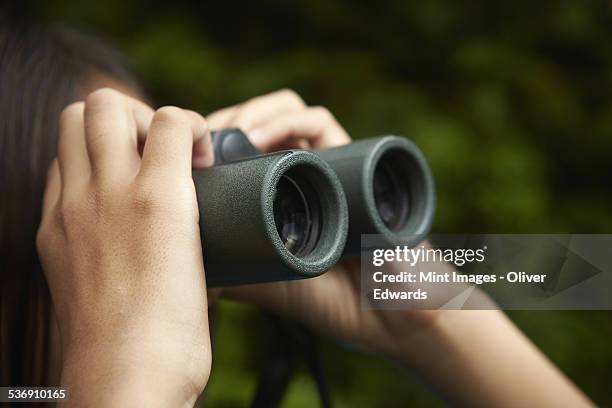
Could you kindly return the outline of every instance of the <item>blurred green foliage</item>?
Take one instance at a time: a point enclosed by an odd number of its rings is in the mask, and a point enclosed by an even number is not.
[[[435,231],[441,232],[556,232],[611,233],[612,171],[612,4],[605,1],[520,1],[490,2],[485,0],[408,2],[399,1],[357,2],[333,0],[235,2],[148,2],[143,0],[92,2],[50,0],[32,2],[34,12],[43,21],[62,22],[104,35],[127,53],[156,103],[188,106],[204,113],[283,87],[295,88],[309,104],[328,106],[354,138],[384,133],[406,134],[421,146],[430,161],[438,184],[439,202]],[[609,385],[612,381],[612,314],[605,312],[510,312],[510,316],[545,353],[601,406],[612,406]],[[324,360],[336,407],[381,406],[439,406],[442,402],[408,371],[376,357],[359,354],[328,341],[323,342]],[[253,394],[263,356],[255,350],[266,345],[259,313],[249,306],[222,302],[217,323],[213,373],[208,390],[208,402],[217,407],[247,406]],[[310,407],[318,404],[313,381],[301,372],[292,384],[284,405],[288,407]]]

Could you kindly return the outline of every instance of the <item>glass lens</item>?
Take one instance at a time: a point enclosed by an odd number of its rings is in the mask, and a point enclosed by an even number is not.
[[[315,244],[317,231],[316,223],[318,216],[316,208],[312,208],[311,202],[314,198],[309,198],[304,194],[313,192],[304,191],[296,181],[291,177],[283,174],[277,184],[273,205],[274,217],[277,231],[281,240],[288,251],[295,255],[307,255]]]
[[[374,197],[378,212],[383,222],[390,230],[395,231],[402,229],[405,226],[408,216],[410,204],[410,199],[407,185],[402,180],[390,163],[385,162],[384,158],[378,164],[375,170],[374,179]]]

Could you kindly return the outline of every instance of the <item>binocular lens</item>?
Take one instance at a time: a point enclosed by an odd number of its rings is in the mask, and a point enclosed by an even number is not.
[[[396,231],[400,230],[404,227],[409,216],[410,208],[410,197],[407,184],[399,176],[397,170],[393,164],[393,160],[389,157],[384,157],[377,165],[374,173],[373,188],[375,203],[380,217],[386,226],[392,231]]]
[[[306,256],[311,252],[318,242],[321,228],[321,206],[316,193],[305,179],[289,172],[281,176],[276,186],[273,204],[273,210],[276,229],[281,240],[286,249],[295,256]]]

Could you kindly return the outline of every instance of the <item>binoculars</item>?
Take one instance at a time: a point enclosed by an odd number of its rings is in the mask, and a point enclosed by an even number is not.
[[[422,153],[413,143],[402,137],[386,136],[364,139],[344,146],[312,151],[292,150],[263,154],[254,147],[242,131],[234,128],[211,132],[216,164],[210,168],[193,170],[200,217],[200,226],[208,287],[215,287],[306,278],[320,275],[331,268],[342,256],[360,256],[361,234],[378,234],[388,246],[418,244],[430,230],[435,210],[435,189],[431,171]]]

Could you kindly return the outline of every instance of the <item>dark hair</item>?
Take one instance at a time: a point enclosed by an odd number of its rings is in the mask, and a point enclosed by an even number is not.
[[[51,306],[48,290],[36,253],[35,238],[40,216],[47,169],[56,153],[58,121],[61,110],[71,102],[81,99],[100,75],[111,78],[135,90],[140,89],[136,80],[129,71],[123,57],[115,50],[99,39],[64,27],[44,27],[18,23],[0,25],[0,350],[0,385],[42,385],[48,383],[47,372],[49,349],[49,325]]]

